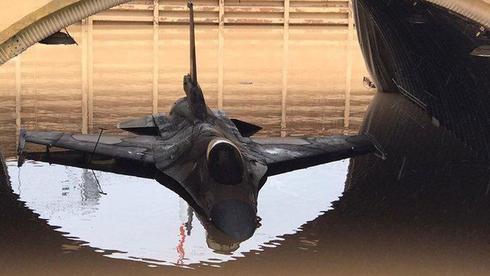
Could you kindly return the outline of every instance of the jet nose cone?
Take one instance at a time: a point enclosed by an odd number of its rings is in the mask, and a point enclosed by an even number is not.
[[[256,213],[250,205],[244,202],[236,200],[224,200],[226,201],[220,202],[213,207],[211,211],[211,220],[218,229],[231,238],[237,241],[244,241],[251,237],[255,231],[257,225],[256,220]]]

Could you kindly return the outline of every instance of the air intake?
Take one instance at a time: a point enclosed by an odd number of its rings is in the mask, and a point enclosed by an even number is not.
[[[207,153],[207,164],[208,170],[212,178],[221,184],[228,185],[235,185],[241,183],[243,176],[243,162],[241,153],[235,145],[226,139],[214,139],[209,143]]]

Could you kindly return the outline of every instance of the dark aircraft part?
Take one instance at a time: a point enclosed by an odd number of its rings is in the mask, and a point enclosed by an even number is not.
[[[310,138],[257,138],[253,140],[262,146],[262,154],[266,160],[268,168],[267,176],[271,176],[330,162],[378,151],[378,149],[371,137],[364,135],[359,135],[355,136],[334,136]],[[385,156],[381,151],[380,156]]]
[[[203,120],[207,117],[208,111],[204,98],[203,94],[198,82],[197,71],[196,46],[195,48],[195,31],[194,16],[193,3],[189,0],[187,5],[190,11],[189,25],[190,45],[190,71],[188,75],[184,76],[183,84],[186,95],[192,112],[196,119]]]
[[[203,120],[207,117],[208,110],[205,101],[202,90],[198,84],[194,84],[191,75],[186,75],[183,82],[184,88],[190,108],[192,112],[196,119]]]
[[[161,142],[156,136],[140,136],[134,137],[114,136],[104,135],[99,138],[99,135],[89,135],[69,134],[61,132],[33,132],[22,130],[23,134],[21,138],[30,143],[79,151],[89,154],[93,152],[98,155],[102,155],[113,158],[117,158],[136,161],[140,161],[143,163],[154,163],[153,150],[153,145]],[[95,147],[98,139],[98,145]]]
[[[187,4],[188,7],[190,12],[189,15],[190,15],[189,22],[190,54],[190,73],[189,71],[191,81],[194,86],[198,86],[197,67],[196,49],[195,44],[195,30],[194,13],[192,0],[189,0]]]
[[[117,128],[136,134],[141,135],[158,136],[159,132],[158,128],[155,123],[153,115],[149,115],[144,117],[124,122],[118,124]],[[163,114],[159,114],[160,116],[164,116]]]
[[[262,127],[246,122],[236,119],[231,119],[231,120],[237,128],[240,133],[242,136],[243,137],[250,137],[252,136],[261,130],[262,130]]]
[[[156,136],[160,135],[159,134],[158,129],[155,127],[143,127],[141,128],[129,128],[131,129],[124,128],[123,130],[139,135]]]
[[[481,57],[490,58],[490,45],[482,45],[474,49],[471,53],[472,56]]]
[[[211,211],[211,220],[218,229],[228,236],[237,241],[244,241],[252,236],[257,226],[256,213],[254,209],[251,206],[244,202],[236,200],[225,200],[227,201],[220,202],[213,207]]]
[[[207,167],[212,178],[221,184],[230,185],[236,185],[242,182],[244,169],[243,160],[240,152],[236,146],[229,141],[224,139],[216,139],[209,142],[207,153]]]
[[[40,41],[39,42],[39,43],[49,45],[70,45],[77,44],[77,43],[68,33],[64,33],[64,32],[59,31],[51,35]]]

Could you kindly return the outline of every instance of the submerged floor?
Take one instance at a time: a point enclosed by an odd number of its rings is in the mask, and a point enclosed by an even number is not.
[[[486,275],[490,272],[489,217],[490,164],[448,131],[436,124],[416,106],[397,94],[377,94],[361,128],[377,138],[387,155],[386,160],[370,155],[347,161],[320,166],[269,179],[259,197],[259,214],[262,225],[251,239],[240,246],[233,255],[217,255],[207,246],[205,234],[197,219],[193,216],[191,234],[188,236],[190,214],[183,202],[169,191],[150,181],[95,172],[101,185],[95,185],[92,172],[70,168],[31,163],[20,171],[9,163],[10,182],[0,185],[0,260],[2,273],[72,274],[105,273],[131,274],[140,273],[184,272],[190,274],[286,275],[396,275],[400,274],[441,275]],[[99,195],[99,188],[109,195]]]

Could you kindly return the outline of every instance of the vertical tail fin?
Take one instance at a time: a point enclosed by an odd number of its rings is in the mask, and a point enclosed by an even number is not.
[[[195,34],[194,13],[192,0],[188,0],[188,7],[190,11],[190,71],[188,75],[184,76],[184,90],[186,94],[191,110],[193,114],[197,119],[204,120],[207,115],[207,108],[202,91],[198,83],[197,76],[197,66],[196,55],[195,38]]]
[[[196,57],[195,38],[195,34],[194,13],[192,0],[189,0],[187,5],[190,10],[190,21],[189,19],[190,25],[189,23],[190,31],[189,33],[190,37],[190,72],[189,72],[194,85],[197,85],[198,81],[197,76],[197,64]]]

